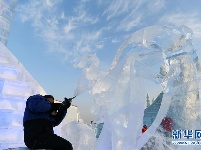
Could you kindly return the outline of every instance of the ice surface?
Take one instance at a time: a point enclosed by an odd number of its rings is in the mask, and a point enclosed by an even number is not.
[[[87,125],[83,123],[75,122],[77,121],[73,121],[68,123],[67,123],[61,127],[62,133],[62,135],[61,136],[71,142],[73,146],[73,149],[78,150],[93,150],[95,145],[96,139],[95,133],[93,129]]]
[[[25,108],[26,100],[29,96],[34,94],[38,94],[38,93],[43,95],[47,93],[43,90],[43,89],[33,78],[26,70],[21,63],[19,63],[14,55],[0,42],[0,115],[0,149],[11,147],[24,146],[23,133],[23,125],[22,123],[24,110]]]
[[[12,21],[12,17],[14,12],[14,9],[16,5],[17,0],[1,0],[0,3],[0,40],[5,46],[7,43],[7,39],[9,34],[11,21]]]
[[[106,74],[106,73],[98,68],[99,64],[99,59],[95,56],[97,55],[90,54],[88,55],[83,56],[79,64],[75,65],[74,66],[74,67],[83,68],[83,69],[82,73],[78,82],[77,88],[74,93],[75,96],[77,96],[88,90],[92,87],[94,86],[94,85],[102,76]]]
[[[200,117],[200,85],[201,67],[197,56],[196,51],[193,47],[192,40],[193,33],[190,29],[184,26],[179,28],[163,26],[150,26],[135,32],[127,39],[121,45],[116,54],[109,70],[105,71],[99,69],[99,59],[94,55],[86,55],[76,67],[82,68],[83,71],[74,94],[76,97],[85,91],[89,90],[94,99],[94,105],[91,110],[96,116],[94,122],[99,123],[104,123],[103,129],[98,139],[96,139],[94,130],[82,123],[77,122],[63,123],[61,130],[62,136],[71,142],[75,150],[91,149],[100,150],[127,150],[140,149],[144,150],[149,149],[157,150],[170,149],[176,150],[185,149],[199,149],[199,147],[193,146],[187,147],[175,146],[171,145],[171,136],[166,136],[166,132],[159,126],[164,117],[168,117],[173,119],[173,129],[187,129],[194,130],[199,129],[201,124]],[[0,149],[11,147],[24,146],[23,138],[22,117],[27,97],[34,94],[46,94],[42,87],[41,87],[18,61],[6,47],[7,38],[12,18],[12,9],[16,0],[0,1],[0,16],[5,19],[0,20],[0,35],[5,35],[0,38],[0,141]],[[145,95],[145,85],[146,79],[160,86],[164,94],[159,111],[153,123],[144,134],[140,133],[143,124],[144,108],[146,102]],[[4,7],[5,5],[10,7]]]
[[[23,122],[23,115],[27,98],[31,95],[38,94],[45,95],[46,93],[44,90],[16,58],[8,49],[7,47],[0,42],[0,115],[0,149],[3,149],[19,147],[25,147],[24,141]],[[83,129],[83,138],[78,145],[78,147],[81,146],[89,147],[93,146],[94,147],[95,133],[88,128],[83,125],[76,125],[77,129]],[[76,120],[78,113],[75,108],[69,109],[67,116],[72,120]],[[53,129],[57,135],[61,135],[61,125]],[[88,131],[90,139],[92,138],[93,145],[87,139]],[[72,133],[72,139],[74,136]],[[87,146],[86,143],[90,143]],[[3,57],[3,62],[2,60]],[[64,123],[65,125],[65,120]]]
[[[84,68],[75,91],[75,96],[82,94],[83,91],[89,90],[95,101],[93,108],[91,110],[96,116],[94,122],[99,123],[104,123],[103,129],[98,139],[96,139],[94,130],[82,123],[77,122],[63,123],[61,129],[62,136],[71,142],[76,150],[82,149],[109,150],[120,150],[125,149],[127,150],[140,149],[144,150],[149,149],[159,150],[164,149],[173,149],[175,150],[184,149],[184,147],[171,145],[171,136],[166,136],[166,132],[159,126],[164,117],[168,117],[173,119],[173,129],[187,129],[194,130],[199,129],[200,125],[200,98],[199,100],[201,67],[195,50],[192,43],[192,32],[188,27],[172,28],[164,26],[150,26],[133,33],[119,48],[109,70],[105,71],[99,69],[99,61],[96,55],[86,55],[76,67]],[[22,116],[24,109],[27,96],[38,93],[45,94],[45,92],[26,70],[1,42],[0,44],[0,65],[1,69],[0,80],[0,112],[2,115],[0,117],[0,148],[5,148],[11,146],[22,146],[23,142],[22,121]],[[145,85],[146,79],[160,86],[164,94],[159,111],[153,123],[144,134],[140,133],[143,124],[144,108],[146,102],[145,95]],[[199,147],[192,146],[190,147],[186,146],[185,149],[195,149]]]
[[[7,40],[9,34],[13,13],[17,0],[0,0],[0,115],[0,149],[3,149],[19,147],[25,147],[24,143],[23,126],[22,121],[23,123],[23,115],[27,98],[31,95],[38,94],[45,95],[46,93],[44,90],[30,74],[17,59],[9,50],[6,46]],[[55,127],[55,133],[60,133],[59,127]]]
[[[170,135],[165,135],[165,131],[160,128],[160,123],[165,116],[173,119],[173,129],[183,129],[195,130],[200,128],[200,101],[199,97],[200,87],[200,63],[192,43],[192,30],[184,26],[179,28],[163,26],[149,26],[134,33],[126,40],[125,40],[118,50],[109,70],[102,74],[98,74],[97,57],[91,55],[89,60],[87,56],[80,62],[79,67],[84,69],[76,91],[82,91],[89,89],[94,99],[95,103],[92,111],[96,116],[94,122],[99,123],[104,122],[103,130],[96,143],[95,150],[114,150],[153,149],[157,150],[166,149],[181,149],[181,147],[172,145],[170,141],[172,140]],[[140,133],[143,124],[144,108],[146,101],[145,96],[144,83],[147,79],[162,87],[163,97],[159,111],[153,123],[144,134]],[[187,149],[196,149],[196,146],[192,146]],[[88,81],[83,82],[83,77]],[[88,62],[86,66],[84,62]],[[94,68],[94,63],[96,64]]]

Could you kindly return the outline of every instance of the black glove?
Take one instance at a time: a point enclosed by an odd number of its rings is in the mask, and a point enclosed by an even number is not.
[[[67,98],[65,97],[63,102],[62,103],[63,108],[66,109],[67,109],[71,106],[72,98]]]

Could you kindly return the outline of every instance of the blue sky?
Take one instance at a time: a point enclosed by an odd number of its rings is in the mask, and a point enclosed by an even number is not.
[[[122,42],[132,33],[144,27],[152,25],[177,25],[175,26],[185,25],[191,28],[194,33],[194,46],[198,51],[198,55],[201,56],[200,50],[201,46],[200,42],[201,38],[201,1],[197,0],[147,0],[18,0],[18,4],[16,10],[13,20],[7,46],[11,51],[39,83],[44,88],[46,92],[55,96],[55,98],[62,100],[65,96],[72,97],[77,86],[77,82],[82,71],[72,66],[80,61],[79,60],[84,54],[96,54],[100,61],[100,69],[108,70],[117,51]],[[90,109],[93,101],[87,92],[79,96],[72,103],[78,106],[80,110],[82,118],[88,122],[91,120]]]

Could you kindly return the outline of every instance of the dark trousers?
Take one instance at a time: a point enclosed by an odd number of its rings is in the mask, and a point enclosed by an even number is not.
[[[34,144],[33,145],[32,149],[46,149],[61,150],[73,150],[72,144],[68,141],[61,137],[56,135],[57,134],[53,134],[53,135],[48,136],[41,139],[36,140]]]
[[[51,122],[45,119],[37,119],[33,120],[27,121],[24,123],[24,141],[26,146],[31,149],[45,149],[62,150],[73,150],[72,144],[70,142],[63,138],[54,134],[53,128]]]

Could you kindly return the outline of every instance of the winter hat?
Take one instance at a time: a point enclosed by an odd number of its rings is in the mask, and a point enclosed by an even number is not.
[[[47,98],[52,98],[54,101],[54,97],[51,95],[45,95],[42,97]]]

